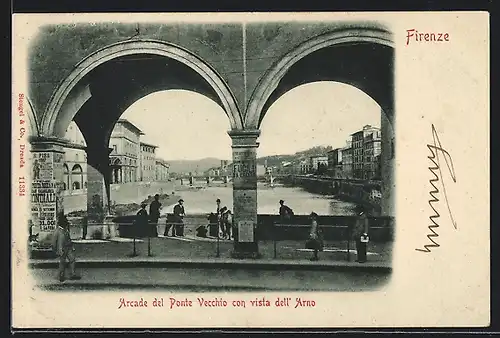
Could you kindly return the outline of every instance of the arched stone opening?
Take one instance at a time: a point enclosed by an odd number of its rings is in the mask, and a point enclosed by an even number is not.
[[[95,195],[99,195],[103,204],[109,203],[110,185],[114,175],[110,169],[108,144],[114,126],[121,115],[131,104],[150,93],[171,89],[182,89],[196,92],[209,98],[215,102],[222,108],[229,120],[231,129],[243,129],[243,122],[235,98],[227,85],[211,66],[194,54],[178,46],[163,41],[149,40],[130,40],[108,46],[88,56],[77,65],[59,86],[51,98],[40,122],[40,136],[56,140],[63,138],[71,121],[75,121],[81,131],[86,142],[87,162],[87,182],[79,181],[77,189],[88,183],[87,202],[95,200]],[[130,172],[120,171],[120,180],[135,181],[135,176]],[[42,143],[48,140],[38,138],[33,143]],[[47,146],[41,145],[37,147],[46,150]],[[159,107],[159,113],[168,107]],[[62,210],[63,206],[59,203],[58,210]],[[62,181],[63,177],[56,179]]]
[[[358,29],[350,28],[321,35],[307,41],[292,49],[277,62],[262,78],[250,98],[245,119],[245,129],[258,129],[270,105],[286,92],[293,88],[302,84],[318,81],[333,81],[346,83],[358,88],[373,98],[388,115],[393,109],[393,68],[394,52],[391,32],[378,29]],[[377,74],[383,75],[382,79],[376,77]],[[380,90],[381,86],[385,90]]]
[[[233,95],[227,85],[211,66],[197,56],[182,48],[163,41],[147,40],[132,40],[108,46],[90,55],[79,63],[62,83],[53,95],[41,121],[41,134],[45,136],[63,137],[67,127],[80,110],[93,96],[106,95],[105,93],[116,92],[117,86],[110,87],[108,83],[92,83],[92,79],[98,77],[102,78],[103,73],[112,74],[116,84],[128,86],[130,94],[125,101],[113,104],[122,110],[140,98],[148,94],[165,88],[172,77],[159,81],[160,76],[155,76],[155,72],[136,71],[137,81],[121,83],[123,77],[120,71],[124,69],[123,65],[134,63],[137,71],[147,62],[150,66],[177,70],[174,75],[190,76],[190,80],[180,84],[178,76],[170,85],[174,88],[192,86],[188,90],[200,91],[200,93],[214,99],[224,110],[230,121],[232,129],[242,129],[243,125],[239,110]],[[140,80],[150,77],[154,78],[148,85],[141,85]],[[109,103],[111,99],[108,95],[104,103]],[[94,100],[98,103],[103,104],[102,100]],[[175,67],[168,67],[171,62]]]
[[[344,83],[356,87],[371,97],[381,108],[382,153],[381,157],[382,195],[382,215],[392,216],[394,208],[393,196],[394,184],[394,88],[394,48],[391,33],[380,29],[362,29],[350,28],[335,31],[315,37],[293,48],[277,62],[261,79],[253,93],[247,107],[247,113],[245,117],[245,130],[258,130],[270,106],[284,94],[294,88],[304,84],[321,81],[331,81]]]

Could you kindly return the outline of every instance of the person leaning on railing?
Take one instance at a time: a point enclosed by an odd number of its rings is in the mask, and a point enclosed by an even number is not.
[[[141,205],[141,209],[137,212],[136,217],[135,226],[136,224],[135,231],[135,236],[139,236],[142,237],[144,233],[148,232],[148,236],[150,231],[149,224],[149,219],[148,214],[146,210],[146,203],[142,203]]]

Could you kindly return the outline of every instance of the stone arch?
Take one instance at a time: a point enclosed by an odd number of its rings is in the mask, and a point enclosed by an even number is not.
[[[28,135],[32,137],[37,137],[40,135],[39,131],[39,127],[36,113],[33,104],[32,104],[30,99],[26,96],[24,96],[24,102],[26,103],[24,106],[24,110],[27,117],[28,126],[27,131],[28,131]]]
[[[109,61],[120,57],[137,54],[150,54],[167,57],[183,63],[204,78],[215,91],[221,102],[224,110],[230,121],[231,129],[243,129],[243,121],[233,94],[229,87],[218,73],[206,62],[194,54],[181,47],[164,41],[142,39],[119,42],[105,47],[89,55],[74,67],[72,71],[57,88],[50,100],[41,122],[41,134],[47,136],[56,136],[65,126],[58,128],[57,124],[65,101],[72,95],[75,97],[77,106],[73,116],[66,116],[61,119],[66,124],[71,121],[78,110],[91,96],[87,86],[79,86],[79,82],[95,68]],[[75,94],[74,89],[80,93]]]
[[[259,129],[265,111],[263,109],[266,103],[283,78],[291,67],[308,55],[323,48],[341,44],[352,43],[371,43],[378,44],[394,48],[394,44],[391,33],[387,31],[379,29],[359,28],[348,28],[320,35],[306,41],[295,47],[275,63],[260,80],[251,96],[247,106],[244,127],[247,129]]]

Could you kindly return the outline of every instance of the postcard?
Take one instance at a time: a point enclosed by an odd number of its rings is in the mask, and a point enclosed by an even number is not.
[[[203,328],[291,328],[484,327],[490,324],[489,87],[489,13],[479,12],[182,13],[17,14],[13,15],[12,188],[12,322],[14,328],[126,328],[149,329]]]

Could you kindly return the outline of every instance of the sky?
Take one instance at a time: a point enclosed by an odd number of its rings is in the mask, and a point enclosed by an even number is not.
[[[260,145],[257,151],[257,157],[280,154],[290,154],[319,145],[330,145],[335,148],[344,146],[350,134],[360,129],[367,124],[380,126],[380,106],[365,93],[351,86],[333,82],[316,82],[297,87],[284,94],[270,107],[261,125],[261,135],[258,140]],[[127,109],[122,116],[135,124],[145,133],[141,140],[158,146],[157,156],[166,160],[190,160],[211,157],[231,160],[231,140],[227,133],[230,128],[229,120],[221,107],[203,95],[183,90],[169,90],[151,94],[136,102]]]

